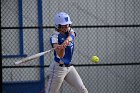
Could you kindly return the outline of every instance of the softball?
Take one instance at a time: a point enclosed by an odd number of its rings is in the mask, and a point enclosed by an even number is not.
[[[99,57],[95,56],[92,56],[91,61],[94,63],[98,63],[100,61]]]

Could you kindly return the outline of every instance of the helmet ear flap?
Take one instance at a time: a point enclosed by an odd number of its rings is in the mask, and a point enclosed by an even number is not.
[[[61,28],[61,25],[59,24],[57,25],[55,25],[55,29],[57,29]]]
[[[54,28],[58,29],[62,26],[59,24],[54,26],[56,27]]]

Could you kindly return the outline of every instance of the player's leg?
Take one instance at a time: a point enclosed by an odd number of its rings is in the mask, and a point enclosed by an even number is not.
[[[86,89],[84,84],[83,84],[82,80],[79,75],[75,68],[72,66],[70,67],[69,68],[69,72],[64,79],[65,79],[66,83],[67,82],[72,86],[79,92],[77,93],[88,93],[87,89]]]
[[[59,66],[55,61],[54,63],[50,65],[49,70],[49,77],[47,89],[46,88],[46,93],[59,93],[59,90],[61,86],[65,76],[66,76],[66,74],[67,70],[66,72],[64,68]]]

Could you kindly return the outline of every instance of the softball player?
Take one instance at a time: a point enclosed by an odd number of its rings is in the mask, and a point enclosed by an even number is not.
[[[77,93],[88,93],[88,92],[83,83],[78,73],[75,68],[72,64],[72,62],[71,62],[74,49],[74,41],[76,34],[73,29],[70,28],[70,27],[72,23],[70,19],[69,15],[63,12],[61,12],[57,14],[54,19],[56,32],[55,33],[51,35],[50,40],[51,45],[55,48],[54,55],[54,62],[52,63],[51,64],[49,68],[49,77],[48,86],[46,90],[46,93],[58,93],[61,86],[64,80],[72,86],[79,92]]]

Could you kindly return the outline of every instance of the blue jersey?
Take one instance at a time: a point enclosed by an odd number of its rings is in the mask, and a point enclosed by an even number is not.
[[[74,41],[70,42],[70,43],[65,49],[65,53],[63,58],[60,58],[56,53],[56,51],[54,51],[54,58],[55,62],[64,62],[64,64],[70,64],[72,59],[72,57],[74,50]],[[51,45],[55,44],[53,43],[58,43],[60,45],[64,42],[69,35],[67,31],[65,34],[65,35],[58,32],[55,32],[55,33],[51,35],[50,40]],[[73,31],[72,29],[71,31]]]

